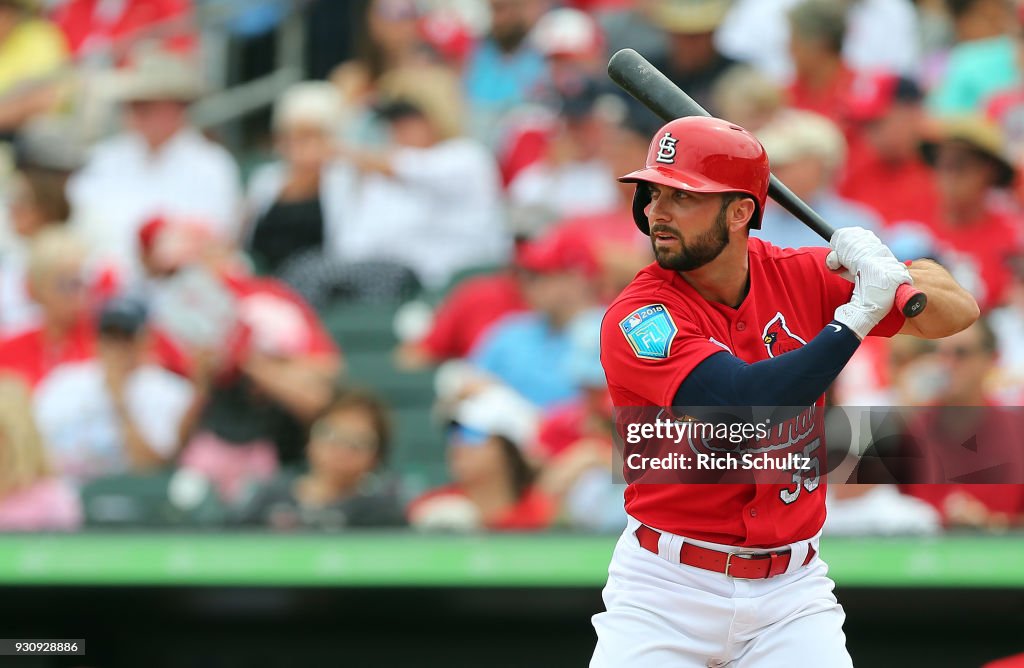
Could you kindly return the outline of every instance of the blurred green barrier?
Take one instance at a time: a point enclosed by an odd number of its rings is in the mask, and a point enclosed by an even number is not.
[[[424,535],[412,533],[349,533],[332,535],[212,534],[180,533],[86,533],[66,535],[0,535],[0,585],[346,586],[351,587],[600,587],[604,582],[615,537],[556,534],[522,535]],[[929,587],[1024,588],[1024,534],[999,537],[950,536],[931,538],[834,538],[823,541],[822,554],[830,566],[830,574],[841,587]]]

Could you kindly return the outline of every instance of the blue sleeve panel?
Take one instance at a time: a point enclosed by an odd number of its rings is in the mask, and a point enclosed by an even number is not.
[[[773,358],[749,364],[724,351],[710,356],[695,368],[682,383],[675,396],[675,406],[700,407],[720,406],[729,407],[759,406],[782,407],[806,407],[816,402],[844,368],[859,346],[860,340],[846,325],[833,321],[804,346]]]

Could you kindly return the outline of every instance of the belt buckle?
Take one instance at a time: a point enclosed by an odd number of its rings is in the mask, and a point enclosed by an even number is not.
[[[740,576],[734,576],[730,574],[731,563],[731,559],[735,557],[743,559],[751,559],[753,555],[751,553],[733,552],[729,552],[727,555],[724,572],[727,577],[741,577],[741,579],[747,579]]]

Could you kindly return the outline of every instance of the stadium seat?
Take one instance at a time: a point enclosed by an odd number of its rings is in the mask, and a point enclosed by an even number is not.
[[[170,490],[175,477],[175,471],[162,471],[144,475],[129,474],[99,478],[82,485],[81,494],[86,525],[96,527],[155,527],[216,525],[221,523],[225,516],[225,510],[212,489],[200,487],[186,492],[191,497],[187,503],[176,503],[172,501]]]
[[[505,265],[493,264],[487,264],[468,267],[455,272],[445,286],[437,290],[428,291],[423,297],[424,300],[434,306],[441,302],[453,289],[461,283],[471,278],[479,276],[498,272],[505,268]]]
[[[432,412],[434,397],[434,375],[432,371],[408,372],[397,369],[392,360],[397,341],[392,325],[398,304],[375,304],[339,303],[325,309],[322,314],[324,324],[343,350],[347,371],[345,381],[350,384],[369,388],[381,396],[391,409],[394,429],[394,446],[389,467],[402,481],[407,493],[416,494],[445,480],[447,471],[442,427],[435,422]]]
[[[394,303],[376,304],[368,304],[351,302],[334,304],[322,310],[320,315],[325,326],[347,355],[366,350],[391,350],[398,344],[393,328],[393,320],[399,305]]]

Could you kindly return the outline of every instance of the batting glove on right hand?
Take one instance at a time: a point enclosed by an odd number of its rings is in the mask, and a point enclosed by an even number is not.
[[[837,271],[844,268],[840,275],[853,282],[863,260],[872,257],[878,258],[895,259],[894,255],[872,231],[859,227],[849,227],[836,230],[831,238],[830,245],[833,250],[826,256],[826,265],[830,270]]]
[[[847,326],[862,340],[883,320],[893,307],[896,289],[904,283],[912,284],[913,280],[907,267],[894,258],[868,257],[859,261],[859,267],[854,280],[854,290],[850,302],[837,308],[835,312],[835,320]]]

